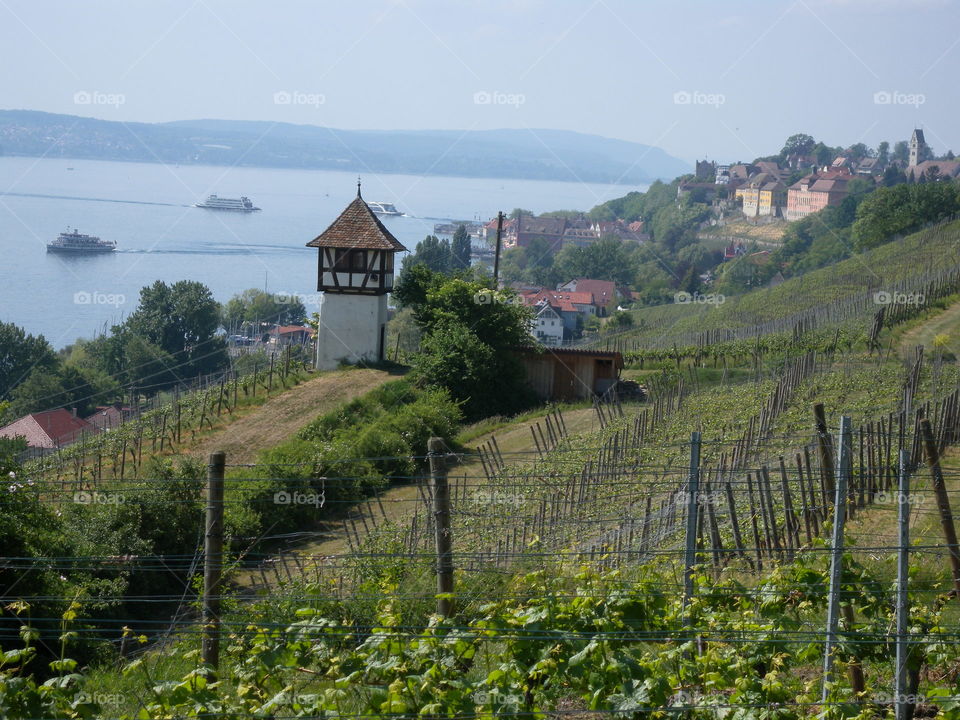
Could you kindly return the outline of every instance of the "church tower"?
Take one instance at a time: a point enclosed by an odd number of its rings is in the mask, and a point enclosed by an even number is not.
[[[922,129],[914,129],[913,133],[909,142],[909,158],[908,167],[914,167],[918,165],[925,153],[925,143],[924,134]]]
[[[393,289],[395,253],[406,251],[405,247],[390,233],[362,199],[358,181],[357,196],[325,231],[306,245],[318,248],[318,291],[322,292],[317,339],[317,368],[321,370],[335,369],[341,362],[379,361],[385,358],[387,310],[387,294]]]

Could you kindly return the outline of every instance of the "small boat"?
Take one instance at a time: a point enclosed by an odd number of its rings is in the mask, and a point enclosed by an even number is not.
[[[403,215],[392,203],[377,201],[369,201],[367,204],[371,211],[380,216],[399,216]]]
[[[230,198],[222,198],[212,193],[204,202],[195,204],[194,207],[209,209],[248,213],[260,211],[260,207],[255,207],[250,199],[246,196],[242,196],[238,199]]]
[[[66,232],[60,233],[57,239],[47,244],[47,252],[74,253],[96,253],[113,252],[116,248],[116,241],[104,241],[98,237],[81,233],[76,229],[71,231],[68,227]]]

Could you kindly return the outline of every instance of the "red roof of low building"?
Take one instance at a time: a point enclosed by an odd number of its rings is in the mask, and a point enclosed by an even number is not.
[[[307,243],[307,247],[328,247],[350,249],[405,251],[405,247],[391,234],[363,200],[358,191],[358,195],[326,230],[313,240]]]
[[[315,332],[313,328],[297,325],[289,325],[287,326],[277,326],[270,330],[270,335],[287,335],[302,332],[306,332],[311,335]]]
[[[575,279],[576,293],[588,293],[592,294],[594,303],[600,307],[605,307],[616,298],[616,284],[612,281],[607,281],[585,278]]]
[[[43,448],[56,448],[78,440],[84,432],[95,433],[98,429],[91,424],[77,417],[67,410],[62,408],[53,410],[29,414],[0,429],[0,436],[11,438],[23,436],[30,447]]]
[[[564,312],[579,312],[575,305],[595,305],[593,294],[588,292],[578,292],[556,291],[543,289],[536,292],[528,292],[521,295],[525,304],[533,306],[541,302],[545,302],[555,309]]]
[[[120,403],[106,406],[98,406],[93,414],[83,419],[100,430],[117,427],[121,426],[124,422],[136,414],[135,408],[124,406]]]

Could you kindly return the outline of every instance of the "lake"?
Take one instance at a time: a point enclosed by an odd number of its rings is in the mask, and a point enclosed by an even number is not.
[[[220,302],[249,287],[309,295],[308,312],[316,312],[316,251],[303,246],[326,228],[356,194],[356,174],[344,172],[235,167],[187,166],[62,159],[0,157],[0,321],[16,323],[32,334],[43,334],[56,349],[106,330],[136,308],[140,288],[156,281],[197,280],[207,285]],[[407,217],[384,217],[383,222],[409,250],[433,230],[434,222],[488,218],[520,206],[537,213],[557,209],[585,209],[643,187],[541,181],[370,174],[362,176],[364,198],[394,203]],[[70,257],[46,252],[46,244],[69,226],[118,244],[116,253]],[[263,212],[240,214],[199,209],[190,206],[212,193],[225,197],[249,196]]]

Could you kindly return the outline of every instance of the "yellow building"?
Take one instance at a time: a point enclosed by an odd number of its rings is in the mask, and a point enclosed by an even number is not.
[[[766,173],[760,173],[744,185],[736,189],[735,198],[742,203],[742,211],[745,216],[749,217],[768,216],[780,214],[780,210],[786,203],[786,188],[783,183]]]

